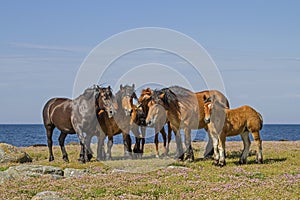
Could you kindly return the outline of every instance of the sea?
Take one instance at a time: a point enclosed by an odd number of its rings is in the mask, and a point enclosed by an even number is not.
[[[0,124],[0,143],[7,143],[19,147],[25,147],[35,145],[46,145],[47,141],[46,132],[44,126],[41,124]],[[300,140],[300,124],[294,124],[290,125],[286,124],[265,124],[261,132],[261,137],[263,141],[295,141]],[[207,133],[203,130],[193,130],[191,136],[193,141],[208,141]],[[153,143],[154,139],[154,128],[147,128],[146,139],[146,143]],[[79,142],[77,135],[73,134],[74,135],[68,135],[65,142],[67,144],[71,142]],[[55,129],[53,135],[53,139],[54,145],[58,145],[59,130]],[[122,135],[120,134],[114,137],[114,144],[122,144],[123,142]],[[233,137],[228,137],[226,141],[241,141],[241,136],[235,136]],[[98,138],[94,137],[92,140],[92,143],[96,143]],[[135,140],[131,132],[133,144]],[[162,141],[161,135],[159,133],[159,140]],[[174,134],[172,134],[172,140],[174,140]],[[250,135],[250,139],[253,140],[251,134]],[[183,138],[183,133],[181,130],[181,134]]]

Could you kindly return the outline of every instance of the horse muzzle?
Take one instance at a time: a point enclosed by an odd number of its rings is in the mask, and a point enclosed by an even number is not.
[[[204,122],[207,124],[210,123],[210,118],[204,118]]]
[[[152,125],[153,127],[153,121],[151,120],[147,121],[146,120],[146,125],[151,127]]]

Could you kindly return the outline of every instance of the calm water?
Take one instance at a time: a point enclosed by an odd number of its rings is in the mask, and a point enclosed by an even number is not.
[[[45,130],[43,125],[0,125],[0,143],[6,143],[14,145],[19,147],[30,146],[36,144],[47,144],[47,140]],[[293,141],[300,140],[300,125],[264,125],[261,135],[262,139],[266,141],[271,141],[286,140]],[[205,130],[200,130],[196,131],[192,131],[192,138],[194,141],[201,140],[207,140],[207,136]],[[147,131],[146,139],[146,143],[152,143],[154,140],[154,130],[149,128]],[[66,144],[73,141],[77,142],[79,141],[76,135],[68,135],[66,139]],[[55,129],[53,136],[54,145],[58,145],[59,131]],[[118,135],[114,137],[114,143],[117,144],[123,143],[122,139],[122,135]],[[240,136],[236,136],[227,138],[227,141],[241,141]],[[96,138],[93,138],[93,142],[96,143]],[[161,141],[161,135],[160,138]]]

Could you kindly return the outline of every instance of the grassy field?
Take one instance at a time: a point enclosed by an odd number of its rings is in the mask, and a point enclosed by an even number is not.
[[[43,191],[57,191],[64,197],[72,199],[181,199],[185,198],[192,199],[300,199],[300,141],[294,142],[282,142],[263,142],[264,165],[255,164],[255,144],[251,146],[251,156],[249,156],[247,165],[238,165],[239,156],[242,148],[242,142],[226,142],[227,160],[227,165],[222,168],[212,166],[212,160],[201,160],[205,144],[200,142],[193,143],[196,161],[192,163],[178,162],[171,158],[154,158],[154,144],[146,144],[145,157],[140,160],[122,160],[123,145],[117,145],[113,146],[113,161],[98,162],[94,161],[86,164],[80,164],[77,160],[79,152],[79,146],[73,145],[68,145],[67,150],[69,154],[70,163],[63,162],[59,147],[54,148],[55,162],[48,163],[48,147],[31,147],[23,148],[33,159],[32,165],[49,165],[64,168],[88,169],[89,175],[73,178],[55,179],[50,176],[45,176],[38,178],[24,178],[4,182],[0,188],[0,199],[30,199],[36,194]],[[0,164],[0,171],[3,171],[13,164]],[[174,143],[171,147],[171,157],[175,150]]]

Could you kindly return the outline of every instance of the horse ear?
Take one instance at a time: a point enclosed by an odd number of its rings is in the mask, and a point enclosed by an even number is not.
[[[120,86],[120,90],[124,89],[123,88],[122,83]]]
[[[132,98],[137,99],[137,96],[135,92],[132,94]]]
[[[108,90],[111,90],[110,84],[108,87]]]
[[[207,97],[205,94],[203,97],[204,103],[211,102],[211,97]]]
[[[165,95],[165,93],[163,93],[159,95],[160,100],[161,99],[164,99]]]
[[[132,86],[134,90],[135,87],[135,84],[133,82]]]

